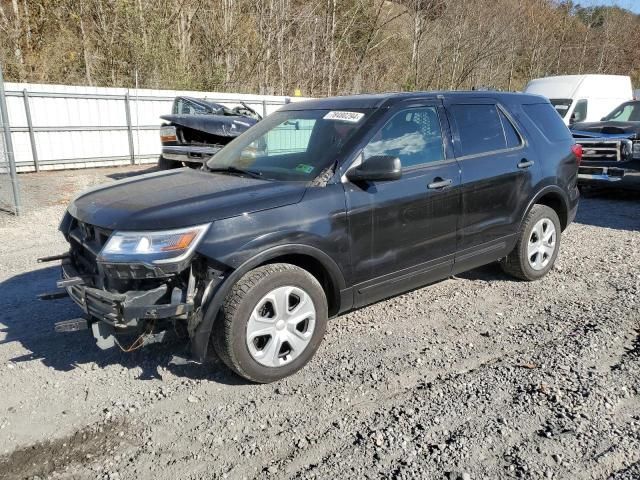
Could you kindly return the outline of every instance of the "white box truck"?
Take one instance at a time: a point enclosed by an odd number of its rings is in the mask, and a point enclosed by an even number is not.
[[[567,125],[577,122],[586,122],[599,121],[616,107],[622,103],[633,99],[633,90],[631,80],[629,76],[612,75],[585,74],[587,75],[570,75],[539,78],[530,81],[523,92],[528,93],[542,95],[550,100]]]

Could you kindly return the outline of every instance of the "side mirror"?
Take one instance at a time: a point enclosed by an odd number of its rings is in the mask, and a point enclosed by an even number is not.
[[[347,173],[347,177],[351,182],[374,181],[391,181],[400,179],[402,175],[402,166],[399,157],[384,155],[370,157],[364,162],[356,168],[352,169]]]

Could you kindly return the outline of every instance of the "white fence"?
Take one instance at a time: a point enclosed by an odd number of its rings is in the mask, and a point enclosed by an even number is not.
[[[233,108],[243,101],[264,116],[271,113],[290,101],[302,98],[187,91],[111,88],[15,83],[6,82],[5,86],[10,128],[12,135],[17,171],[21,172],[156,162],[161,149],[159,138],[160,115],[171,113],[172,102],[176,96],[183,95],[211,100]]]

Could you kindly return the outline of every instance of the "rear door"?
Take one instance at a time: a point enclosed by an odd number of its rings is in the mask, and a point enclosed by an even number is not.
[[[531,198],[538,165],[535,152],[527,147],[526,143],[513,118],[495,99],[487,98],[472,99],[451,99],[445,103],[453,134],[454,151],[462,172],[462,210],[454,271],[459,272],[494,260],[508,253],[520,225],[522,206]]]
[[[384,125],[372,135],[362,152],[361,162],[374,155],[392,155],[400,158],[403,169],[402,178],[394,181],[368,182],[364,184],[344,183],[350,229],[351,249],[356,307],[450,276],[453,264],[457,223],[460,212],[460,173],[448,141],[448,128],[441,103],[434,100],[409,107],[398,107],[388,114]]]

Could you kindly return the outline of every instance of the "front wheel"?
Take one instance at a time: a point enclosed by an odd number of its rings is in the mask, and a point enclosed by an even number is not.
[[[161,155],[160,155],[158,159],[157,165],[160,170],[163,170],[179,168],[183,165],[179,162],[172,160],[167,159]]]
[[[281,263],[265,265],[247,273],[235,284],[225,300],[222,313],[216,322],[214,333],[214,346],[217,354],[227,366],[240,376],[255,382],[266,383],[278,380],[293,374],[308,363],[321,343],[325,332],[328,313],[326,296],[322,287],[313,275],[301,268],[293,265]]]
[[[530,211],[523,222],[516,245],[511,253],[501,261],[501,266],[506,273],[523,280],[532,281],[540,279],[553,267],[559,251],[561,236],[561,227],[559,219],[554,210],[544,205],[536,204]]]

